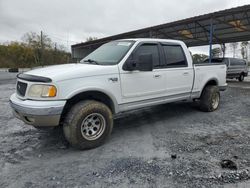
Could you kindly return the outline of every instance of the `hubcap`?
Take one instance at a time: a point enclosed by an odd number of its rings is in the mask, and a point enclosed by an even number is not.
[[[216,93],[213,95],[212,102],[213,109],[217,109],[219,104],[219,100],[220,98],[219,93]]]
[[[101,114],[97,113],[93,113],[89,115],[82,121],[81,128],[81,133],[84,138],[88,140],[95,140],[99,138],[103,133],[105,129],[106,125],[106,123],[105,119]]]

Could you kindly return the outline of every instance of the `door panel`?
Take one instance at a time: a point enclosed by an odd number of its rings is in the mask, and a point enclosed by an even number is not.
[[[143,43],[138,45],[138,46],[128,59],[138,62],[140,55],[145,54],[152,54],[153,67],[154,67],[153,71],[137,71],[139,70],[131,71],[126,71],[122,70],[120,73],[121,84],[122,98],[123,102],[129,102],[142,100],[155,98],[159,97],[164,96],[166,89],[166,78],[164,72],[160,68],[161,60],[159,50],[159,43]]]
[[[184,69],[179,68],[177,69],[169,69],[165,71],[166,77],[166,91],[167,95],[171,96],[172,95],[185,94],[183,95],[190,93],[192,89],[193,83],[193,68],[182,68]]]
[[[162,47],[165,59],[166,69],[165,68],[166,86],[166,92],[168,96],[172,96],[181,94],[185,95],[191,93],[192,88],[193,84],[194,72],[193,67],[188,67],[188,63],[186,59],[185,53],[180,45],[164,45],[163,43]]]
[[[161,96],[166,90],[165,86],[166,80],[164,72],[157,69],[150,72],[131,71],[131,72],[121,74],[122,92],[122,96],[125,98],[134,98],[135,100],[138,98],[150,98],[154,97]]]
[[[154,65],[154,70],[149,72],[135,71],[120,71],[121,88],[122,94],[122,102],[125,103],[144,100],[149,99],[156,99],[162,97],[168,97],[168,99],[173,98],[177,96],[179,97],[183,96],[187,98],[190,96],[193,84],[194,74],[193,67],[188,67],[186,57],[181,46],[174,45],[164,49],[161,45],[158,45],[159,52],[160,56],[160,62],[156,61],[157,57],[155,56],[153,57]],[[149,50],[152,51],[152,49]]]

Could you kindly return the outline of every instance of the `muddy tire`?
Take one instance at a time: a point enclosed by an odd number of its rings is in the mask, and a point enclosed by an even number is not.
[[[112,113],[110,109],[104,104],[93,100],[85,100],[87,101],[82,101],[74,105],[67,114],[63,124],[64,135],[67,141],[74,147],[81,149],[89,149],[97,147],[103,144],[110,135],[112,131],[113,127],[113,122]]]
[[[206,86],[203,90],[200,99],[199,106],[201,111],[207,112],[211,112],[216,110],[219,106],[220,98],[220,94],[219,90],[217,86]]]
[[[244,74],[243,73],[241,74],[240,75],[238,79],[241,83],[242,82],[244,81]]]

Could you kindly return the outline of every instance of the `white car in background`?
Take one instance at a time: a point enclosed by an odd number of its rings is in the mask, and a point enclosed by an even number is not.
[[[235,78],[239,80],[240,82],[244,81],[244,78],[248,76],[248,64],[246,60],[237,58],[213,58],[212,61],[214,63],[225,63],[227,66],[227,78],[231,79]],[[208,59],[204,61],[207,63],[209,61]]]

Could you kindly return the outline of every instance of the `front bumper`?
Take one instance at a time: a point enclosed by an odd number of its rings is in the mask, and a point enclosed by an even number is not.
[[[225,85],[221,86],[219,86],[219,90],[221,91],[225,91],[227,88],[228,86],[227,82]]]
[[[67,102],[63,100],[61,101],[42,101],[26,100],[22,100],[16,97],[16,94],[12,94],[10,98],[10,105],[12,108],[14,116],[20,119],[26,123],[27,124],[35,126],[55,126],[59,125],[60,120],[63,109],[66,103]]]

